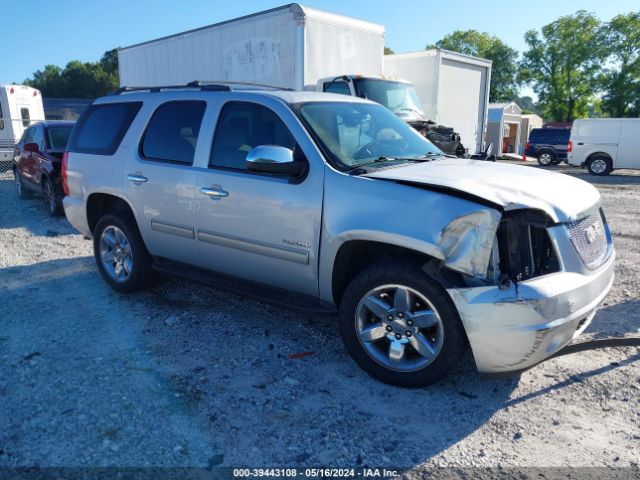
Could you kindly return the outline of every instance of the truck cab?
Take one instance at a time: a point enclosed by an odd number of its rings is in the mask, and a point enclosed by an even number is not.
[[[320,92],[334,93],[359,97],[373,101],[386,107],[417,130],[445,153],[460,156],[465,155],[466,151],[460,141],[460,136],[452,128],[438,125],[426,118],[423,106],[411,82],[405,80],[388,78],[376,75],[344,75],[336,77],[326,77],[317,81],[316,90]]]

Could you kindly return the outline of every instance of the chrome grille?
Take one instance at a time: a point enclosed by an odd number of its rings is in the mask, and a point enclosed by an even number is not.
[[[602,264],[606,257],[608,250],[608,244],[606,227],[603,216],[599,209],[594,211],[584,218],[567,224],[571,241],[582,260],[588,268],[596,268]]]

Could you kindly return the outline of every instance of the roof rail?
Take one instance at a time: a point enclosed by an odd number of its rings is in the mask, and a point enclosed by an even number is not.
[[[227,81],[202,81],[196,80],[183,85],[152,86],[142,87],[124,86],[111,93],[110,95],[118,95],[130,92],[147,91],[151,93],[156,93],[164,90],[181,89],[196,88],[205,91],[231,91],[233,86],[250,87],[256,87],[265,89],[280,90],[287,90],[292,91],[293,89],[285,87],[281,87],[273,85],[258,83]]]
[[[226,87],[232,90],[234,85],[245,87],[256,87],[268,89],[279,90],[284,90],[293,91],[293,88],[284,87],[275,85],[253,82],[247,82],[227,80],[223,81],[203,81],[197,80],[191,82],[187,85],[191,87],[199,87],[203,89],[217,88],[222,87]]]

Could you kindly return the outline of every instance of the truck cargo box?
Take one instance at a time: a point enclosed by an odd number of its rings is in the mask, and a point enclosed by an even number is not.
[[[284,6],[127,47],[118,50],[120,86],[145,86],[182,85],[195,80],[228,81],[260,83],[299,90],[314,89],[318,78],[349,73],[381,75],[384,45],[384,27],[379,25],[294,4]]]

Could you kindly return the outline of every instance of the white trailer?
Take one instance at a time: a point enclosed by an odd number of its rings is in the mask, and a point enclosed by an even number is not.
[[[42,98],[39,90],[23,85],[0,85],[0,172],[4,172],[11,168],[14,146],[20,139],[24,131],[32,122],[45,120]]]
[[[433,49],[417,52],[388,55],[384,57],[384,75],[399,77],[412,82],[425,111],[425,117],[444,125],[452,127],[460,134],[462,143],[472,154],[481,148],[486,127],[492,62],[487,60],[440,49]]]
[[[315,89],[317,80],[324,77],[344,75],[352,72],[364,75],[382,75],[385,30],[383,26],[294,4],[285,6],[123,48],[118,50],[120,86],[146,86],[183,85],[196,80],[262,83],[296,90]]]

